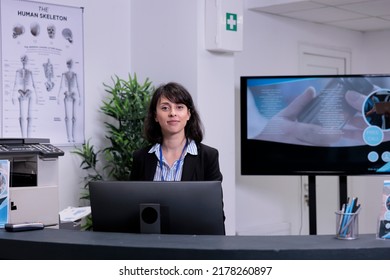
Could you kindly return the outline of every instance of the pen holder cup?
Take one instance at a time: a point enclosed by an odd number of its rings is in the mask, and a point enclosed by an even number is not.
[[[352,240],[358,238],[359,233],[358,230],[358,213],[344,213],[340,211],[338,211],[334,214],[336,214],[336,237],[339,239],[348,240]]]

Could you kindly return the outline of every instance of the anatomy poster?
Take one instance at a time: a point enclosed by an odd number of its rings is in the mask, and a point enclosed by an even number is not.
[[[83,48],[83,9],[78,7],[72,7],[27,1],[7,0],[1,0],[1,58],[2,62],[1,131],[1,138],[49,138],[52,144],[63,146],[84,143],[84,81]]]

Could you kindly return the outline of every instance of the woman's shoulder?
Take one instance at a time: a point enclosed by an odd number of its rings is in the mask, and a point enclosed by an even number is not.
[[[207,153],[205,154],[210,153],[215,154],[213,153],[218,153],[218,150],[217,149],[213,147],[202,143],[198,143],[197,145],[199,150],[202,152]]]
[[[147,145],[147,146],[140,148],[134,152],[134,155],[138,155],[147,154],[153,146],[154,145]]]

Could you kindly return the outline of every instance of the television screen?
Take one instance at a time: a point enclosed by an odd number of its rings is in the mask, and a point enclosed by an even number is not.
[[[225,235],[222,189],[221,181],[177,181],[173,182],[165,181],[161,182],[147,181],[97,181],[89,183],[92,223],[93,231],[140,233],[178,234],[201,235]]]
[[[319,75],[315,76],[241,76],[241,175],[291,175],[295,174],[308,175],[345,175],[390,174],[390,75]]]

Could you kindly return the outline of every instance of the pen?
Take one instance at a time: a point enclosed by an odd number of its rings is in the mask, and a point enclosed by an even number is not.
[[[350,215],[352,211],[355,199],[354,197],[351,201],[351,203],[347,204],[345,211],[343,214],[343,220],[342,225],[340,229],[340,234],[346,235],[346,233],[344,233],[342,229],[344,229],[346,224],[348,221],[350,217]],[[346,201],[349,201],[349,197],[348,200]]]
[[[340,235],[341,231],[341,230],[344,217],[344,213],[346,205],[344,204],[343,204],[341,209],[339,213],[341,216],[340,220],[339,218],[338,231]]]
[[[356,212],[352,213],[350,213],[350,215],[355,214],[354,216],[350,216],[348,221],[340,231],[340,232],[344,232],[343,235],[344,236],[346,236],[348,232],[348,228],[352,222],[352,221],[356,220],[357,216],[358,212],[359,214],[360,208],[360,204],[357,208]],[[353,228],[350,228],[351,234],[352,235],[353,235],[352,232]]]

